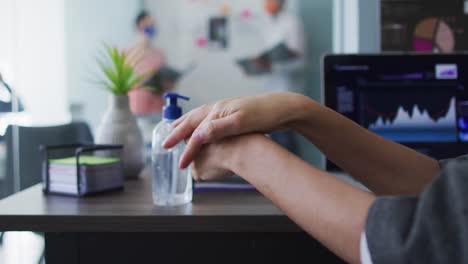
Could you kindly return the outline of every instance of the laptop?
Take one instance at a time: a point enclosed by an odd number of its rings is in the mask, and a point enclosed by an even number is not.
[[[468,54],[389,54],[367,55],[328,55],[324,57],[322,68],[322,81],[323,103],[328,107],[347,117],[362,126],[379,135],[409,147],[437,159],[451,158],[468,153]],[[326,170],[348,181],[352,181],[339,167],[328,159],[324,158]]]

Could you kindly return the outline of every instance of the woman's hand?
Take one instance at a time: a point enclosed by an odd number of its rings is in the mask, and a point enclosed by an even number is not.
[[[274,130],[288,127],[300,118],[305,104],[311,102],[306,97],[298,94],[282,92],[284,93],[274,93],[248,97],[241,97],[219,101],[216,104],[203,106],[192,111],[182,117],[173,124],[174,130],[164,143],[162,147],[171,148],[184,139],[188,140],[187,146],[185,151],[181,158],[180,167],[185,168],[191,163],[203,144],[212,143],[223,138],[255,132],[260,133],[267,133]]]
[[[209,144],[204,145],[196,156],[191,167],[192,173],[192,177],[197,181],[212,181],[222,179],[228,176],[233,176],[235,173],[237,161],[243,157],[242,153],[246,146],[253,143],[266,136],[259,134],[251,134],[242,136],[225,139]]]

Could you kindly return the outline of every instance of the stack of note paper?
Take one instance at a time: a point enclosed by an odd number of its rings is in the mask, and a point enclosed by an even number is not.
[[[81,195],[121,188],[123,185],[123,177],[121,160],[118,158],[108,158],[82,155],[80,159],[79,173],[78,170],[76,157],[72,157],[59,159],[53,159],[49,160],[49,192],[76,195]],[[77,192],[78,176],[80,180],[80,193]]]

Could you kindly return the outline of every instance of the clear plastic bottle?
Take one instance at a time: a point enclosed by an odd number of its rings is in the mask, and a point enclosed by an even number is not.
[[[165,149],[161,146],[166,137],[171,133],[172,129],[171,123],[177,119],[182,115],[182,110],[177,104],[177,99],[189,100],[189,98],[173,93],[168,93],[163,97],[167,100],[167,104],[164,108],[163,119],[156,127],[153,132],[152,145],[152,178],[153,200],[155,205],[165,206],[170,205],[180,205],[188,203],[192,201],[192,179],[189,167],[183,170],[179,168],[179,163],[180,159],[185,147],[184,141],[170,149]]]

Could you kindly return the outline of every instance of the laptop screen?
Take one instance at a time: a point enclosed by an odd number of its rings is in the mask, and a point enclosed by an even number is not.
[[[325,104],[329,107],[375,133],[388,139],[398,142],[437,159],[450,158],[468,153],[468,55],[462,54],[440,55],[425,55],[408,54],[404,55],[330,55],[325,57],[323,67]],[[327,170],[333,170],[339,169],[332,163],[327,160]]]

